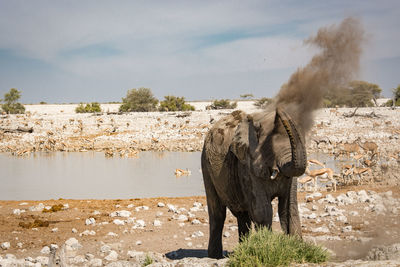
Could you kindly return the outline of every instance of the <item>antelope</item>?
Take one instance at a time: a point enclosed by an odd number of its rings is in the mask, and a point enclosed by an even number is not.
[[[308,163],[319,165],[323,167],[325,167],[323,168],[315,170],[309,170],[308,165],[305,172],[306,176],[298,180],[299,183],[305,184],[309,182],[310,181],[312,181],[314,186],[314,191],[317,191],[317,183],[319,175],[323,180],[327,178],[331,181],[333,186],[333,189],[336,193],[336,186],[337,182],[336,181],[333,177],[334,174],[332,169],[331,168],[327,168],[326,169],[324,164],[323,164],[317,160],[316,160],[310,159],[312,160],[308,160]]]
[[[191,175],[191,171],[187,169],[186,170],[180,169],[179,168],[175,170],[175,176],[178,177],[185,175],[185,176],[189,176]]]

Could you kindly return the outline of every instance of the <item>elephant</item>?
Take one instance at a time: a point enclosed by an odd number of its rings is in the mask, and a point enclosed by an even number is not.
[[[284,108],[276,105],[270,108],[254,114],[247,114],[243,111],[237,110],[222,118],[212,126],[206,136],[201,156],[201,164],[209,215],[209,233],[208,256],[212,258],[219,258],[223,257],[222,240],[222,232],[226,215],[227,207],[237,219],[238,225],[239,241],[247,234],[254,223],[256,227],[265,226],[271,229],[273,213],[271,201],[276,197],[278,198],[278,211],[281,227],[286,234],[301,236],[301,226],[297,202],[297,177],[305,172],[307,160],[305,145],[305,134],[298,123],[296,123]]]

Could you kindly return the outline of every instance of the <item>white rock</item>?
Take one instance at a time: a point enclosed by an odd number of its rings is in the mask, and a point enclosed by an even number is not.
[[[49,262],[49,257],[43,256],[40,256],[36,257],[36,262],[41,264],[41,266],[47,266],[47,265]]]
[[[101,259],[95,258],[93,260],[92,258],[89,262],[89,266],[95,267],[99,267],[103,266],[103,263]]]
[[[348,197],[353,199],[357,198],[357,193],[354,191],[348,191],[346,194]]]
[[[339,215],[336,219],[337,221],[345,223],[347,222],[347,217],[343,215]]]
[[[180,214],[176,219],[176,220],[184,222],[182,221],[188,221],[188,217],[186,215]]]
[[[85,220],[85,224],[88,225],[95,225],[96,221],[95,219],[91,217],[91,218]]]
[[[323,226],[315,228],[311,228],[311,231],[314,232],[329,233],[330,231],[327,227]]]
[[[149,207],[147,206],[138,206],[140,207],[136,207],[135,210],[136,211],[138,212],[142,210],[149,210]]]
[[[191,224],[196,225],[198,225],[202,223],[197,219],[195,219],[191,221]]]
[[[309,194],[308,193],[305,197],[306,202],[310,202],[316,199],[317,198],[322,197],[322,194],[319,192],[314,192],[316,193]]]
[[[146,257],[146,256],[145,252],[139,251],[128,251],[127,254],[127,256],[133,259],[135,260],[133,261],[140,262],[144,262],[144,261]]]
[[[92,215],[100,215],[101,213],[102,212],[96,210],[94,211],[93,211]]]
[[[231,236],[231,234],[227,231],[225,231],[223,235],[224,237],[228,237],[227,238]]]
[[[193,245],[193,243],[192,242],[188,242],[187,245],[188,247],[192,247]]]
[[[204,235],[204,233],[200,231],[197,231],[195,232],[190,236],[194,238],[200,237],[203,237]]]
[[[85,236],[92,235],[92,236],[96,235],[96,232],[92,230],[88,231],[90,230],[86,230],[79,235],[81,236]]]
[[[360,214],[356,211],[351,211],[350,214],[352,216],[357,216]]]
[[[110,261],[116,261],[118,258],[118,253],[116,251],[112,250],[111,250],[108,256],[105,257],[105,260]]]
[[[234,225],[235,226],[229,226],[229,230],[232,231],[237,231],[238,230],[238,226]]]
[[[133,208],[134,206],[134,204],[130,204],[126,207],[129,208]]]
[[[318,216],[314,213],[310,213],[312,214],[307,215],[307,219],[316,219],[317,217]]]
[[[36,206],[32,206],[28,209],[31,211],[35,211],[33,212],[37,211],[41,211],[39,212],[43,211],[44,207],[45,207],[43,203],[40,203]]]
[[[69,209],[69,204],[67,203],[65,204],[63,204],[63,208],[64,210]]]
[[[77,233],[79,231],[77,229],[73,228],[72,229],[72,233]]]
[[[113,222],[114,224],[119,225],[125,225],[125,222],[122,220],[118,219],[114,219]]]
[[[163,226],[162,225],[162,224],[160,220],[154,220],[153,225],[157,227]]]
[[[185,223],[178,223],[179,228],[180,227],[184,227],[185,225]]]
[[[50,244],[50,249],[58,249],[59,248],[57,244]]]
[[[312,205],[312,211],[317,211],[318,210],[318,206],[314,205]]]
[[[44,246],[41,250],[40,253],[45,254],[49,254],[50,252],[50,248],[48,246]]]
[[[123,217],[127,218],[131,216],[132,213],[130,211],[122,210],[120,211],[116,211],[111,213],[110,216],[111,217]]]
[[[343,226],[342,231],[344,233],[351,232],[352,230],[352,226],[349,225],[344,227]]]
[[[132,225],[132,229],[142,229],[146,226],[146,222],[145,224],[144,220],[137,220],[135,224],[134,225],[133,227]]]
[[[175,206],[171,204],[167,204],[168,210],[169,212],[178,213],[179,213],[177,208]]]
[[[73,258],[69,260],[70,264],[77,265],[79,265],[86,262],[87,261],[86,259],[83,255],[79,255],[77,256],[76,256]]]
[[[23,247],[23,243],[19,242],[17,243],[17,247],[21,249]]]
[[[82,246],[77,239],[76,239],[72,237],[73,238],[70,238],[66,241],[65,242],[67,249],[72,250],[76,250],[82,247]]]
[[[371,202],[371,201],[366,191],[365,190],[361,190],[357,193],[359,202]]]
[[[54,228],[50,230],[53,232],[54,234],[54,232],[58,232],[58,228]]]
[[[102,247],[101,245],[100,252],[105,253],[107,253],[111,251],[111,247],[108,245],[103,245]]]
[[[114,237],[118,237],[118,234],[114,233],[115,232],[110,232],[106,235],[109,236]]]
[[[19,209],[14,209],[13,212],[14,215],[20,215],[21,214],[21,210]]]
[[[159,207],[165,207],[165,204],[162,202],[160,202],[156,205]]]
[[[201,208],[202,207],[202,203],[198,202],[194,202],[193,205],[193,207]]]
[[[136,245],[142,245],[142,241],[138,240],[137,242],[136,240]]]
[[[372,209],[372,211],[377,212],[379,214],[384,213],[386,210],[385,206],[382,204],[376,204]]]
[[[23,202],[18,205],[22,206],[27,205],[29,204],[27,202]]]
[[[6,250],[10,248],[10,242],[4,242],[2,243],[1,243],[0,247],[4,250]]]
[[[329,203],[337,203],[336,199],[330,194],[328,194],[327,196],[326,194],[325,201],[327,201]]]

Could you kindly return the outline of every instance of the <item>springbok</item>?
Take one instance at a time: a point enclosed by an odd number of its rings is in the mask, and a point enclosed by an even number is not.
[[[320,177],[320,181],[322,179],[328,179],[325,181],[331,181],[331,182],[333,186],[333,189],[336,193],[336,186],[337,182],[336,181],[333,177],[334,174],[332,169],[330,168],[325,168],[325,165],[320,162],[317,160],[310,159],[312,160],[308,160],[308,163],[310,163],[322,166],[323,168],[315,170],[309,170],[308,165],[305,172],[306,176],[297,180],[300,183],[305,184],[311,181],[313,182],[314,187],[314,191],[317,191],[318,181],[318,177]]]

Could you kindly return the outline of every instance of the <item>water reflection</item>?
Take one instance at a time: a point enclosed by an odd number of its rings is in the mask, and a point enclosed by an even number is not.
[[[83,199],[88,198],[102,199],[107,198],[136,198],[166,196],[182,196],[205,195],[200,166],[200,152],[141,152],[138,158],[122,158],[118,157],[106,158],[102,152],[87,152],[83,153],[59,152],[47,153],[43,152],[33,154],[25,158],[20,158],[0,153],[1,184],[0,191],[0,200],[35,200],[65,198]],[[173,172],[178,168],[191,170],[191,176],[181,176],[178,180]]]

